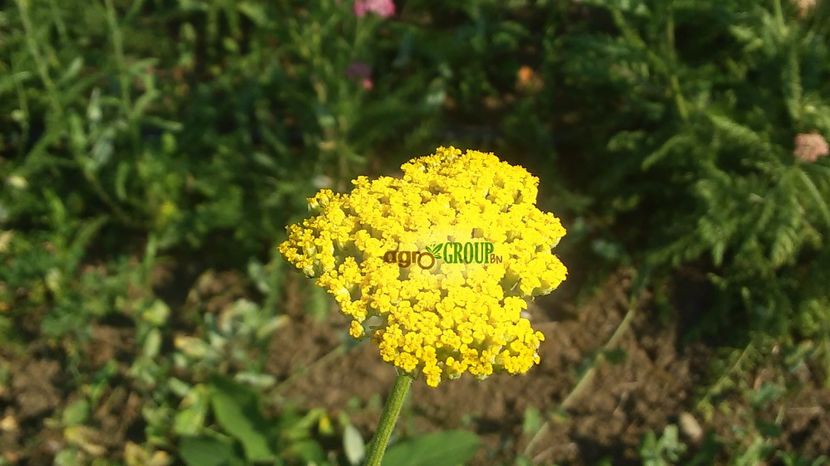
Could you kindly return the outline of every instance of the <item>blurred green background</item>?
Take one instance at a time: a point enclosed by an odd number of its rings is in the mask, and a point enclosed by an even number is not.
[[[576,349],[549,367],[509,382],[502,378],[444,388],[436,395],[417,391],[385,465],[513,464],[825,464],[830,450],[830,218],[830,35],[830,6],[825,0],[462,0],[454,2],[352,0],[8,0],[0,12],[0,465],[116,465],[359,464],[391,378],[361,345],[351,342],[331,302],[280,259],[274,247],[285,235],[284,226],[306,214],[305,198],[324,186],[343,191],[355,175],[395,175],[401,162],[445,144],[491,151],[541,177],[539,205],[560,215],[569,233],[559,248],[571,274],[566,285],[534,309],[533,323],[559,325],[587,338],[580,344],[549,342],[550,351]],[[492,399],[461,416],[445,400],[498,392],[501,414],[479,415]],[[326,363],[362,360],[351,374],[325,379]],[[622,369],[633,371],[634,395],[610,381]],[[680,391],[661,385],[650,364],[682,383]],[[574,402],[592,380],[605,374],[609,381]],[[613,426],[620,409],[627,417],[606,435],[588,422]],[[534,399],[522,387],[533,385],[545,395]],[[623,303],[603,305],[616,292]]]

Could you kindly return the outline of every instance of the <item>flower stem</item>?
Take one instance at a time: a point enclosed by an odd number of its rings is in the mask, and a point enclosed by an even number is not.
[[[380,466],[382,458],[394,428],[402,406],[406,398],[412,379],[409,375],[403,374],[399,374],[396,379],[394,385],[385,405],[375,437],[369,447],[369,451],[367,455],[366,466]]]

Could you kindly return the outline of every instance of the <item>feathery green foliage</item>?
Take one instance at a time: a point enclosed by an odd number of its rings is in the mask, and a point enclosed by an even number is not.
[[[46,455],[57,464],[241,464],[263,458],[278,464],[359,462],[363,438],[344,410],[333,427],[328,410],[296,408],[282,393],[298,374],[279,381],[270,372],[268,353],[286,350],[274,335],[298,308],[317,317],[327,317],[327,297],[295,286],[273,249],[287,223],[305,211],[304,198],[323,186],[345,191],[354,175],[393,172],[402,160],[445,143],[494,150],[541,177],[540,202],[561,211],[569,233],[562,245],[576,283],[590,283],[591,273],[627,266],[648,272],[658,302],[674,304],[660,289],[706,304],[705,312],[680,322],[683,338],[718,335],[710,379],[694,388],[699,415],[709,413],[723,394],[736,394],[748,408],[733,418],[750,427],[742,437],[690,443],[670,425],[642,438],[641,459],[655,464],[728,455],[732,465],[779,459],[787,464],[811,464],[781,446],[780,423],[759,421],[770,400],[801,382],[753,387],[743,376],[770,363],[762,347],[780,349],[786,374],[817,365],[830,382],[830,156],[810,163],[794,157],[796,135],[814,133],[830,139],[830,2],[823,0],[804,14],[789,0],[466,0],[454,2],[398,1],[395,17],[354,16],[351,0],[242,0],[13,0],[0,7],[0,407],[13,406],[11,375],[32,358],[56,362],[60,369],[60,404],[21,420],[18,442],[22,461],[37,462],[37,445],[54,445],[50,435],[60,432],[60,450]],[[479,443],[465,432],[451,434],[404,439],[397,446],[401,462],[414,461],[409,452],[464,438],[466,459]],[[126,408],[125,432],[112,432],[111,444],[99,445],[101,412]],[[7,464],[7,437],[3,429],[0,465]],[[502,452],[520,451],[512,439],[499,445]],[[348,351],[344,343],[328,355]]]

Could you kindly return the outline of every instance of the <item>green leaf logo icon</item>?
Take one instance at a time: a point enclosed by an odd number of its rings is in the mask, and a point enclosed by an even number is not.
[[[434,256],[437,258],[439,254],[441,248],[441,244],[436,244],[428,246],[427,245],[427,250]]]

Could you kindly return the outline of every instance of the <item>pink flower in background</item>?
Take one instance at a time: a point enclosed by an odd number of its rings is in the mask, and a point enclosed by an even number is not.
[[[371,78],[371,66],[363,62],[352,62],[347,68],[345,72],[346,76],[350,79],[360,82],[364,90],[371,90],[373,87],[373,82]]]
[[[358,17],[362,17],[369,13],[374,13],[385,18],[392,16],[395,12],[395,5],[393,0],[355,0],[354,7],[353,6],[354,14]]]
[[[809,14],[813,10],[814,10],[817,5],[817,0],[794,0],[794,3],[798,11],[800,17],[804,17]]]
[[[822,157],[826,156],[830,154],[830,147],[822,135],[815,133],[804,133],[796,135],[795,142],[794,156],[798,159],[804,162],[811,163]]]
[[[360,79],[367,78],[371,76],[371,69],[370,65],[364,62],[355,61],[349,64],[345,71],[346,77],[353,79]]]

